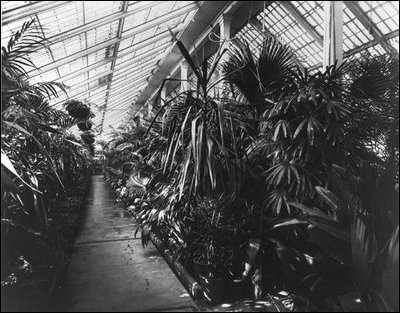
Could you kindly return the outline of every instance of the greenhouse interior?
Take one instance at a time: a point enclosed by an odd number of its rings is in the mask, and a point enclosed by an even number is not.
[[[399,312],[399,1],[2,1],[1,178],[1,312],[296,312]]]

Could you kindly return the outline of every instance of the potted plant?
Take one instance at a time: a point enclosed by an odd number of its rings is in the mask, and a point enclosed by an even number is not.
[[[85,143],[90,144],[94,143],[95,139],[94,140],[95,136],[95,135],[94,131],[90,130],[86,131],[81,134],[82,141],[83,140]]]
[[[222,246],[211,236],[206,235],[201,238],[198,243],[198,248],[195,252],[194,267],[197,277],[205,292],[205,297],[212,302],[223,302],[227,297],[226,289],[227,285],[227,273],[225,265],[226,255]]]
[[[87,131],[91,129],[93,124],[93,121],[92,123],[91,119],[81,119],[77,121],[77,125],[80,130],[83,131]]]
[[[69,100],[65,103],[65,107],[68,112],[69,115],[75,118],[80,119],[85,119],[89,117],[91,112],[90,110],[90,106],[89,105],[77,100]]]
[[[187,253],[189,258],[193,260],[193,267],[195,276],[204,289],[206,298],[213,302],[220,302],[227,299],[228,270],[227,266],[230,251],[233,245],[231,241],[233,237],[230,226],[230,222],[229,202],[226,196],[221,195],[217,196],[208,196],[197,199],[196,205],[191,208],[190,216],[188,216],[186,226],[190,235],[183,239],[187,244],[188,249]]]

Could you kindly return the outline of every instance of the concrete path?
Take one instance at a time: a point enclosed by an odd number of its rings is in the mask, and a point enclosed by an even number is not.
[[[128,217],[124,209],[114,202],[115,197],[101,175],[92,176],[92,182],[82,229],[76,241],[73,252],[64,287],[58,298],[57,311],[81,312],[85,311],[132,312],[173,312],[180,311],[185,312],[198,310],[194,302],[161,255],[151,243],[147,248],[143,249],[140,238],[135,239],[134,234],[136,227],[132,219]]]

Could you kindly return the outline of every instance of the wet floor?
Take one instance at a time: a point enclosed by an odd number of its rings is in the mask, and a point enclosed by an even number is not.
[[[90,193],[87,200],[82,228],[76,240],[64,286],[57,299],[56,310],[73,312],[92,311],[125,312],[153,312],[198,311],[197,307],[185,289],[155,247],[151,244],[144,250],[140,238],[134,238],[136,225],[123,208],[119,205],[114,203],[115,197],[110,188],[104,181],[103,175],[92,176]]]

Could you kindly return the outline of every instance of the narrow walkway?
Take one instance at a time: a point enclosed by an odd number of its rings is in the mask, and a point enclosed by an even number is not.
[[[114,202],[115,197],[101,175],[92,176],[92,184],[87,201],[86,212],[82,229],[76,241],[64,287],[61,293],[58,305],[59,311],[80,312],[84,311],[133,312],[173,312],[180,311],[185,312],[198,310],[192,299],[155,247],[151,244],[144,250],[140,238],[135,239],[134,234],[136,227],[132,220],[126,214],[124,209]]]

